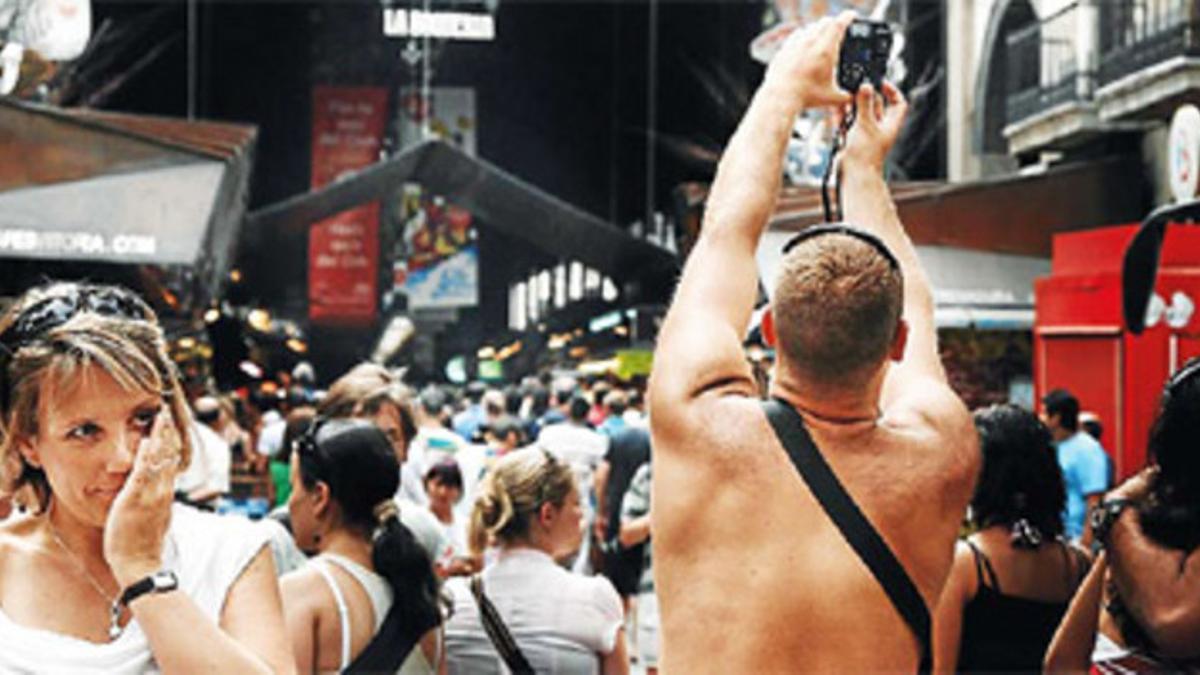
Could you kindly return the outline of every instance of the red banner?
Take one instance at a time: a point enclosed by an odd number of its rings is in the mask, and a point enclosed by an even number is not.
[[[313,322],[360,325],[374,322],[377,313],[379,249],[379,203],[374,202],[341,213],[312,225],[309,234],[309,317]],[[353,173],[377,162],[386,121],[388,95],[386,89],[374,87],[321,87],[314,89],[312,157],[312,188],[321,188],[345,174]]]

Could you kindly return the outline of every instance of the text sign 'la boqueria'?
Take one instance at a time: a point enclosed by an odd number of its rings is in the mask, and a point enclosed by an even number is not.
[[[448,39],[491,41],[495,36],[494,18],[490,15],[456,12],[430,12],[418,10],[383,9],[383,24],[384,34],[389,37],[426,37]]]

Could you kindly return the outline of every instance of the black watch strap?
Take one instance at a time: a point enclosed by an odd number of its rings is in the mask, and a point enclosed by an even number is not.
[[[1103,500],[1093,509],[1089,516],[1092,530],[1093,539],[1106,547],[1112,527],[1116,522],[1124,509],[1134,504],[1134,500],[1118,498]]]
[[[124,589],[117,602],[120,606],[125,607],[138,598],[149,593],[162,593],[178,589],[178,579],[173,571],[159,571],[136,582]]]

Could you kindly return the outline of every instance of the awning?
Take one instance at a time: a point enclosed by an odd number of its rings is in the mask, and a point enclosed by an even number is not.
[[[641,289],[638,297],[630,301],[666,301],[679,270],[677,257],[669,251],[630,235],[616,226],[567,203],[481,159],[475,158],[442,141],[429,141],[413,147],[321,189],[285,200],[249,215],[248,226],[259,229],[304,228],[317,221],[363,203],[391,196],[397,187],[406,182],[416,182],[454,204],[472,212],[483,226],[496,228],[558,258],[576,260],[612,278],[618,285],[633,282]]]
[[[0,98],[0,258],[65,260],[187,267],[213,293],[229,268],[245,208],[256,131],[254,127],[49,107]]]
[[[930,245],[1049,258],[1053,234],[1105,225],[1140,221],[1152,204],[1152,195],[1140,157],[1116,156],[1099,160],[1054,166],[1042,171],[965,183],[928,182],[891,184],[890,188],[900,216],[911,239],[918,245]],[[810,187],[790,187],[781,192],[769,229],[795,232],[823,220],[820,191]]]

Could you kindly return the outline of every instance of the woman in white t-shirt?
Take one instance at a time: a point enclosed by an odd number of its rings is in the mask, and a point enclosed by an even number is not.
[[[523,656],[538,674],[626,674],[629,667],[623,632],[622,604],[614,588],[606,578],[577,576],[559,566],[554,560],[571,554],[579,544],[582,516],[579,493],[570,467],[541,449],[529,448],[510,453],[498,461],[480,484],[471,524],[471,546],[478,555],[487,543],[499,548],[498,558],[479,575],[484,596],[495,609]],[[455,607],[446,629],[448,673],[505,673],[504,661],[484,630],[479,609],[467,579],[458,578],[446,583]]]
[[[190,459],[189,414],[154,313],[139,297],[119,287],[57,282],[29,290],[0,319],[0,418],[4,482],[0,492],[16,492],[29,512],[0,523],[0,672],[292,672],[272,560],[263,532],[242,519],[216,516],[173,504],[174,478]]]

